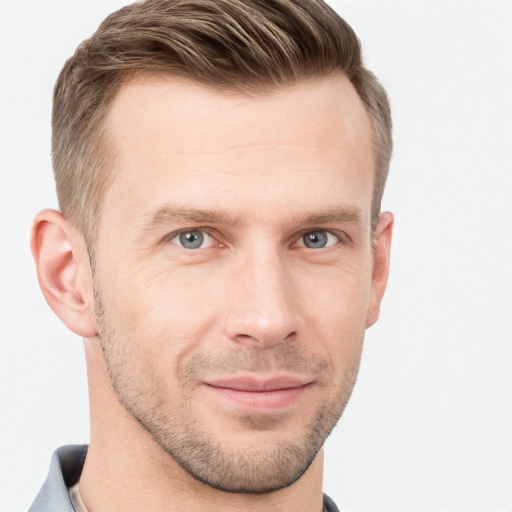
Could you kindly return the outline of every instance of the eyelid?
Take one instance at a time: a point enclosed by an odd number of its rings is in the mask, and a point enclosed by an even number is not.
[[[214,241],[219,243],[219,245],[223,245],[218,239],[218,234],[217,236],[214,234],[215,230],[211,228],[202,226],[193,226],[195,227],[181,228],[176,230],[172,232],[167,234],[162,238],[160,242],[161,244],[172,243],[178,247],[185,249],[187,249],[179,244],[172,241],[182,233],[193,232],[201,232],[212,239]],[[206,249],[212,246],[212,244],[205,247],[201,247],[201,249]]]
[[[304,245],[303,240],[302,242],[304,236],[309,233],[322,232],[332,236],[336,237],[339,243],[344,244],[348,244],[352,242],[352,241],[349,235],[342,231],[324,228],[311,228],[302,231],[298,237],[294,237],[294,242],[290,245],[294,246],[303,247],[307,249],[310,249]],[[328,249],[338,244],[334,243],[321,249]],[[311,249],[313,250],[320,250],[318,249]]]
[[[178,229],[167,234],[160,240],[159,244],[165,244],[171,242],[178,235],[185,232],[200,231],[211,237],[213,239],[221,246],[226,245],[218,239],[221,237],[217,230],[208,226],[194,226],[186,228],[188,227]],[[301,241],[303,236],[309,233],[320,232],[324,232],[337,238],[341,244],[352,244],[352,239],[346,232],[334,229],[320,228],[309,228],[301,231],[298,235],[294,235],[289,245],[289,247],[297,246],[297,243]],[[303,243],[300,247],[304,247],[307,248]],[[326,247],[329,248],[337,244],[335,244]],[[178,244],[174,244],[180,247],[184,248]]]

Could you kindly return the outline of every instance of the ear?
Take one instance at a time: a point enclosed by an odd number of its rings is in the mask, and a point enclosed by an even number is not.
[[[374,255],[372,279],[372,288],[366,328],[372,326],[378,319],[380,312],[380,305],[386,288],[390,264],[390,252],[394,219],[393,214],[389,212],[385,212],[380,215],[379,222],[375,235],[374,248]]]
[[[46,300],[52,309],[68,328],[77,334],[86,338],[93,337],[97,334],[94,322],[94,296],[92,282],[92,276],[87,248],[83,237],[60,212],[48,209],[40,212],[35,218],[32,231],[31,244],[32,253],[35,260],[39,285]]]

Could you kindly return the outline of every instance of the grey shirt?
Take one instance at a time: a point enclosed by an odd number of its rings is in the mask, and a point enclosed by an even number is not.
[[[69,488],[78,482],[84,464],[88,446],[86,445],[69,445],[57,449],[53,455],[47,479],[28,512],[75,512],[69,495]],[[325,512],[339,512],[338,508],[328,496],[324,495],[324,508]]]
[[[86,445],[71,445],[61,447],[55,451],[52,457],[49,472],[45,482],[28,512],[74,512],[69,493],[68,488],[72,486],[78,482],[84,464],[88,446]]]

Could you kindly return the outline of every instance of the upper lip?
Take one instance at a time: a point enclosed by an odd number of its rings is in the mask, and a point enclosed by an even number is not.
[[[295,388],[302,387],[312,382],[312,379],[290,376],[277,376],[269,378],[259,378],[252,376],[232,376],[234,377],[223,378],[205,381],[205,384],[213,387],[231,389],[233,390],[258,392],[273,391]]]

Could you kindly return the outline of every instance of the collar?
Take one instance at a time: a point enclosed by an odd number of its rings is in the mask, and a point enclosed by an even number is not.
[[[75,485],[78,481],[83,468],[88,447],[87,445],[69,445],[57,449],[53,454],[48,475],[44,484],[28,512],[54,512],[57,510],[60,512],[75,512],[69,494],[69,488]],[[328,496],[324,494],[324,504],[323,508],[324,512],[340,512],[335,504]]]
[[[74,511],[69,495],[68,488],[72,486],[78,482],[84,464],[88,446],[86,445],[72,445],[62,447],[57,450],[53,454],[47,479],[29,510],[29,512],[53,512],[57,510],[60,512],[74,512]]]

